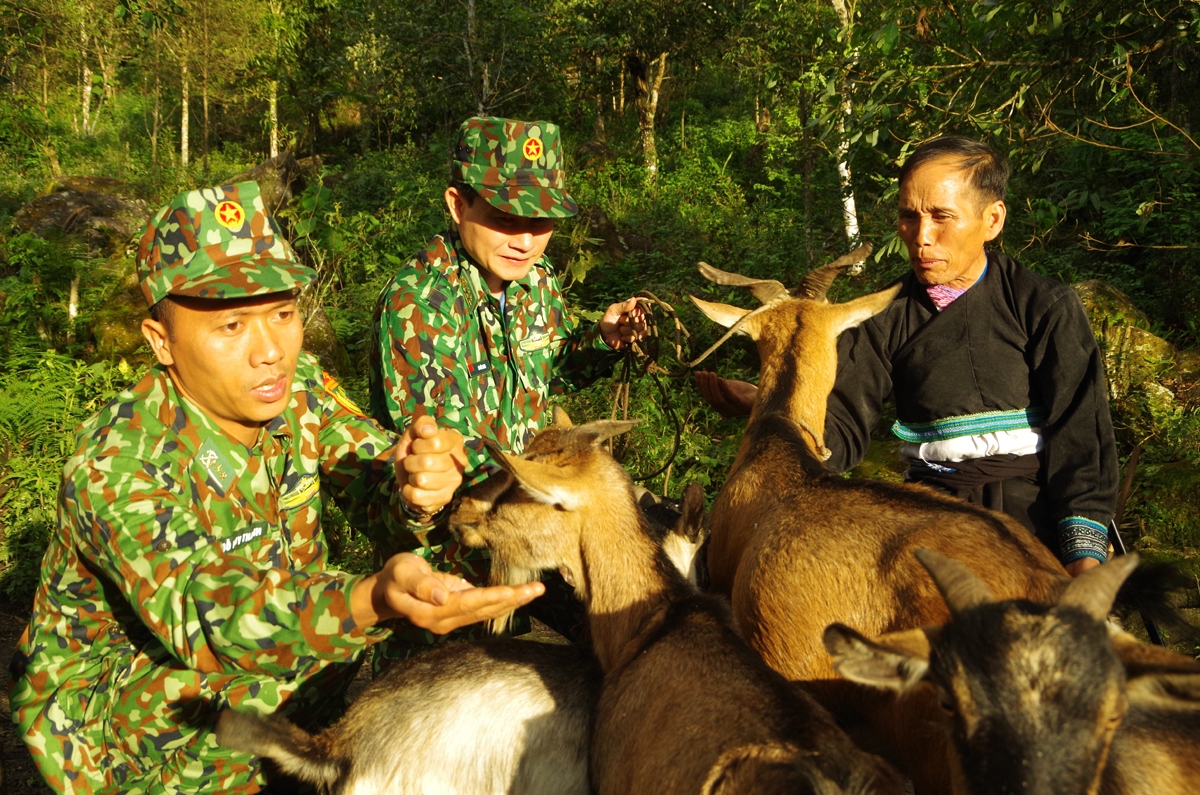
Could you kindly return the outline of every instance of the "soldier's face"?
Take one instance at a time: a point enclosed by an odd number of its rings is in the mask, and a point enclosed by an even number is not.
[[[505,213],[493,207],[480,197],[469,205],[456,188],[451,187],[444,193],[448,207],[458,227],[459,236],[470,257],[481,267],[483,279],[492,293],[500,293],[506,282],[523,278],[543,254],[554,229],[554,219],[531,219]]]
[[[907,248],[911,266],[918,280],[925,285],[946,285],[957,288],[969,288],[982,272],[985,262],[984,243],[995,238],[1003,228],[1006,211],[1003,201],[985,202],[970,183],[970,173],[959,168],[959,159],[946,157],[924,163],[911,172],[900,186],[898,231]]]
[[[143,322],[143,332],[160,363],[167,366],[177,389],[235,439],[252,446],[262,425],[286,410],[303,337],[303,327],[294,296],[289,293],[276,293],[253,298],[221,300],[213,299],[178,298],[167,328],[150,318]]]

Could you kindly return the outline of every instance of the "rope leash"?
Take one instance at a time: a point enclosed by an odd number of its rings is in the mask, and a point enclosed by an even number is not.
[[[614,397],[610,418],[628,420],[631,385],[634,378],[651,377],[659,391],[663,413],[670,419],[674,430],[674,437],[671,452],[662,465],[651,473],[632,477],[635,482],[646,482],[668,471],[668,475],[663,484],[665,493],[671,467],[680,449],[682,438],[682,424],[677,413],[671,403],[668,391],[662,377],[677,378],[686,376],[695,362],[690,362],[688,358],[690,334],[679,319],[673,306],[648,291],[639,291],[635,296],[647,319],[647,336],[639,342],[632,342],[625,351]],[[673,345],[675,358],[680,367],[676,370],[670,370],[657,363],[664,347],[659,323],[655,316],[656,309],[671,320],[673,327]],[[620,462],[624,457],[628,443],[622,438],[614,444],[613,455]]]

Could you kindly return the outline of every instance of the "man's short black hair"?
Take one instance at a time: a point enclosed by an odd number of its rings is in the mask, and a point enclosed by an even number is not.
[[[903,184],[910,173],[923,163],[942,158],[954,158],[960,160],[960,169],[970,171],[970,182],[985,204],[1005,200],[1008,180],[1011,174],[1011,167],[1006,158],[996,152],[987,143],[963,136],[952,135],[934,139],[919,146],[905,162],[900,171],[899,183]]]
[[[457,180],[452,180],[448,186],[458,190],[463,197],[468,207],[473,206],[476,199],[480,198],[478,193],[473,186]]]
[[[169,294],[150,307],[149,312],[151,318],[163,326],[169,340],[173,341],[174,337],[172,325],[176,306],[176,302]]]

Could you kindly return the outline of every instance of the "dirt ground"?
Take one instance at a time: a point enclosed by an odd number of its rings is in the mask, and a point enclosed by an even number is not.
[[[0,676],[3,686],[0,690],[0,762],[3,766],[3,786],[0,790],[6,795],[52,795],[52,791],[43,785],[25,744],[17,737],[12,723],[8,695],[10,682],[8,668],[18,641],[29,618],[28,610],[18,608],[7,602],[0,600],[0,664],[4,669]]]

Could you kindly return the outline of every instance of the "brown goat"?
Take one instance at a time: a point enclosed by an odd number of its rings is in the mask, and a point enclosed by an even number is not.
[[[736,459],[712,510],[708,564],[713,590],[729,595],[738,629],[770,666],[793,680],[809,681],[812,689],[845,725],[866,723],[864,740],[887,752],[921,788],[945,777],[943,768],[928,768],[928,738],[917,729],[928,716],[903,712],[913,706],[837,681],[821,641],[826,626],[837,621],[849,622],[871,635],[944,623],[950,615],[930,576],[912,554],[920,547],[972,564],[998,597],[1052,602],[1069,580],[1055,556],[1015,519],[965,503],[925,486],[844,479],[825,469],[824,428],[827,402],[836,377],[838,335],[883,310],[899,291],[894,287],[841,304],[831,304],[825,295],[838,272],[870,253],[867,246],[809,273],[794,292],[775,281],[749,279],[701,264],[701,273],[716,283],[750,288],[763,305],[754,311],[692,299],[704,313],[733,333],[745,333],[755,341],[762,361],[759,392]]]
[[[1119,558],[1072,581],[1052,607],[1021,600],[997,601],[985,583],[963,565],[923,549],[918,555],[943,594],[954,619],[947,625],[887,634],[873,641],[838,623],[827,629],[824,640],[838,671],[852,681],[901,693],[905,698],[940,703],[946,714],[938,726],[942,741],[930,743],[930,753],[945,754],[940,761],[955,774],[954,792],[976,795],[1056,795],[1060,793],[1143,795],[1200,791],[1196,748],[1200,662],[1161,649],[1148,647],[1107,625],[1106,618],[1118,589],[1137,564],[1136,556]]]
[[[490,549],[494,582],[521,580],[542,570],[559,569],[586,605],[592,643],[604,675],[593,733],[590,775],[599,795],[638,793],[900,793],[899,778],[884,762],[857,749],[821,707],[764,665],[733,631],[727,609],[719,598],[701,594],[684,579],[650,536],[627,475],[597,444],[633,423],[601,422],[570,428],[560,425],[537,434],[521,457],[510,456],[490,445],[492,456],[506,470],[465,493],[450,523],[464,543]]]

